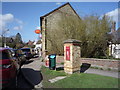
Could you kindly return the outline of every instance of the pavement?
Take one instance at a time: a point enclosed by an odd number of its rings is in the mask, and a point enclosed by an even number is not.
[[[84,72],[85,73],[89,73],[101,75],[106,76],[117,78],[120,78],[119,74],[120,76],[120,72],[114,71],[112,71],[102,70],[89,68],[89,69]]]

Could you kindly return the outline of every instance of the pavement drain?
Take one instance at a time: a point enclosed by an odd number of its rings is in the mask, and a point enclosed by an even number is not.
[[[49,79],[50,82],[53,83],[59,80],[66,78],[68,76],[59,76],[52,79]]]

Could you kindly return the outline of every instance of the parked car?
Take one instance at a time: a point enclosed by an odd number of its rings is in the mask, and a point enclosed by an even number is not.
[[[0,48],[0,56],[1,54],[0,59],[0,72],[3,72],[1,73],[0,74],[0,83],[2,86],[2,88],[9,87],[15,87],[16,85],[17,73],[19,69],[19,66],[17,62],[17,59],[14,57],[13,52],[12,53],[10,48]]]
[[[31,48],[21,48],[21,49],[23,52],[26,58],[27,59],[31,59],[33,56],[31,50]]]
[[[36,53],[34,48],[31,48],[31,52],[33,57],[37,54]]]
[[[14,49],[15,55],[15,56],[18,60],[18,64],[21,66],[26,60],[24,53],[21,49]]]

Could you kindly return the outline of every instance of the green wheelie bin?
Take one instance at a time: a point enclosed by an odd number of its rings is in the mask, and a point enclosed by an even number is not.
[[[55,70],[56,68],[56,54],[51,54],[48,56],[49,60],[49,69],[51,70]]]

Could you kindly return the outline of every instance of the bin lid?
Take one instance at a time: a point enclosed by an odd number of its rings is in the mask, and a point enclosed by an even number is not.
[[[48,56],[51,58],[55,58],[56,56],[56,54],[52,54]]]

